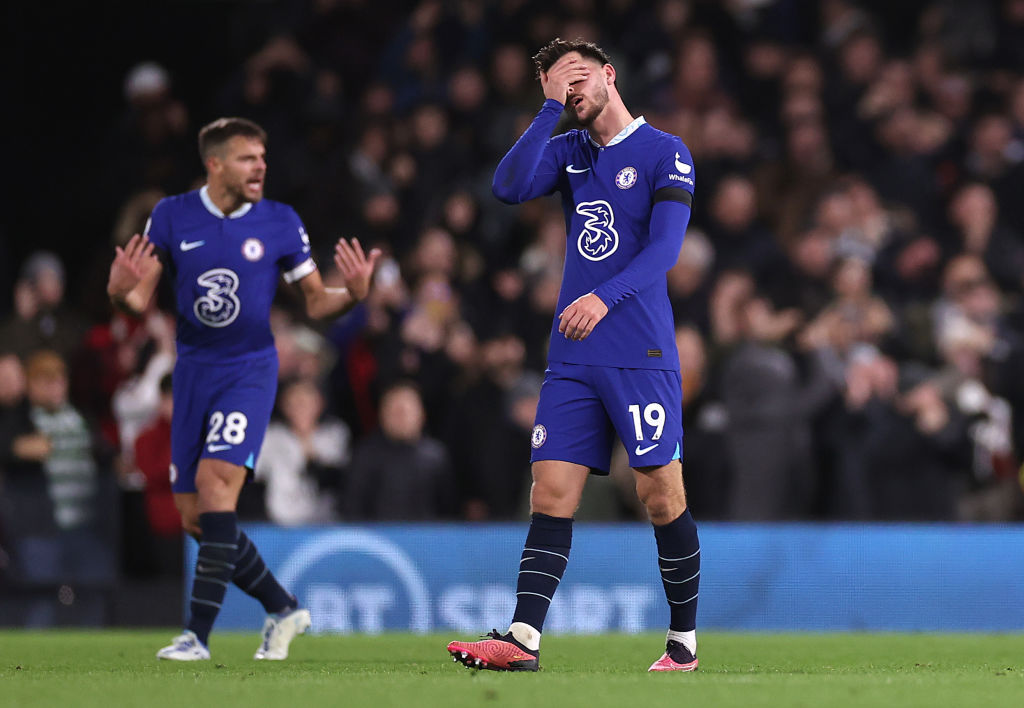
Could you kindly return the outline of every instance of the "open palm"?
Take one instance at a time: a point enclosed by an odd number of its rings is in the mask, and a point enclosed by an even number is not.
[[[133,290],[143,279],[159,267],[159,261],[154,252],[154,246],[146,237],[135,234],[123,248],[116,246],[115,257],[111,265],[108,281],[108,294],[115,296],[123,297]]]
[[[369,291],[373,273],[376,263],[381,254],[380,250],[375,248],[370,251],[369,256],[365,255],[358,239],[352,238],[351,244],[344,239],[339,239],[335,249],[334,260],[345,281],[345,285],[354,298],[358,301],[365,299]]]

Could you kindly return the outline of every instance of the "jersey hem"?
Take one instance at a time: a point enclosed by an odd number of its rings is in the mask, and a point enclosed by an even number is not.
[[[627,365],[616,364],[575,361],[565,359],[549,357],[547,361],[550,363],[566,364],[580,366],[585,366],[626,370],[652,370],[674,372],[680,372],[680,367],[662,366],[649,366]]]
[[[207,351],[195,352],[184,352],[178,351],[177,357],[179,361],[184,361],[212,366],[233,366],[239,363],[264,359],[268,360],[277,358],[277,351],[275,346],[240,355],[213,357]]]
[[[593,465],[585,461],[564,459],[568,455],[556,456],[546,456],[534,449],[531,459],[531,463],[547,461],[556,461],[579,465],[588,468],[588,474],[596,476],[610,476],[610,461],[605,465]]]

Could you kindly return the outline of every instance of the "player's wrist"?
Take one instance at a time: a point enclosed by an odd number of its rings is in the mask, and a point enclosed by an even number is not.
[[[606,291],[605,293],[599,292],[603,286],[599,286],[587,294],[596,298],[599,302],[605,306],[606,310],[610,310],[612,305],[614,302],[613,298]]]
[[[358,304],[365,300],[368,294],[368,290],[367,292],[360,293],[350,287],[341,288],[347,295],[352,304]]]
[[[116,295],[114,294],[110,294],[110,300],[112,304],[117,310],[136,317],[141,316],[142,312],[141,309],[132,304],[129,299],[130,293]]]

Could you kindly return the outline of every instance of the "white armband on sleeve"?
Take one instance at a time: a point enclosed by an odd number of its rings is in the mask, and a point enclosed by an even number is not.
[[[285,272],[282,276],[287,283],[293,283],[305,277],[315,271],[318,268],[311,257],[289,271]]]

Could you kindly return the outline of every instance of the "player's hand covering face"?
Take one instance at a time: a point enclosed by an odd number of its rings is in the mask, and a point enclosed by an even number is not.
[[[369,292],[373,271],[382,252],[378,249],[372,249],[367,258],[357,238],[353,238],[350,245],[345,239],[339,239],[335,249],[334,261],[345,281],[346,286],[353,297],[358,301],[365,299]]]
[[[115,248],[115,258],[111,265],[108,281],[108,294],[118,297],[123,297],[130,292],[159,265],[158,257],[154,253],[154,246],[146,237],[135,233],[123,249],[119,246]]]
[[[584,62],[578,53],[572,52],[561,57],[545,72],[540,72],[540,78],[543,91],[546,98],[557,100],[567,106],[571,105],[570,87],[586,80],[590,74],[590,66]]]
[[[576,53],[570,53],[560,58],[549,71],[541,73],[541,81],[546,97],[558,100],[565,105],[565,109],[582,125],[589,126],[608,104],[609,96],[606,84],[606,71],[613,71],[610,66],[600,67],[592,60],[582,58]]]

